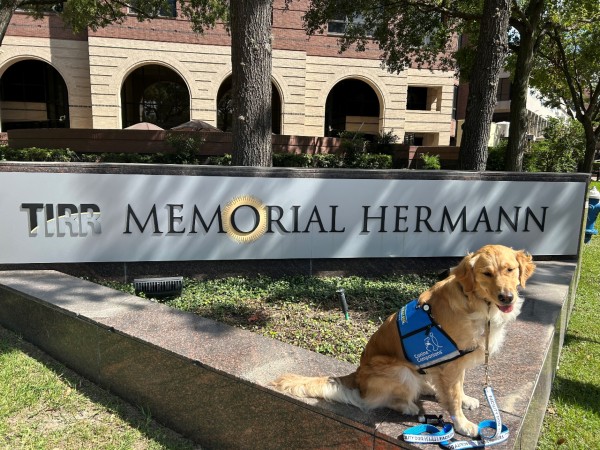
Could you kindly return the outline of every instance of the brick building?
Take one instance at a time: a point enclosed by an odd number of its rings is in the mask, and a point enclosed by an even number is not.
[[[231,81],[230,39],[223,27],[216,27],[201,35],[193,32],[188,21],[174,10],[165,12],[163,17],[141,23],[132,15],[122,23],[76,35],[64,26],[58,14],[49,13],[41,20],[34,20],[21,12],[15,12],[0,51],[0,111],[1,131],[19,128],[54,127],[73,128],[118,129],[143,121],[169,128],[190,119],[199,119],[227,131]],[[419,145],[448,145],[454,134],[453,114],[455,82],[454,73],[433,70],[410,68],[397,75],[382,69],[376,45],[364,52],[338,53],[339,23],[333,23],[325,34],[308,37],[302,27],[302,15],[307,2],[293,2],[286,10],[283,0],[275,0],[273,12],[273,129],[275,133],[291,135],[330,136],[344,129],[374,134],[391,131],[402,140]]]

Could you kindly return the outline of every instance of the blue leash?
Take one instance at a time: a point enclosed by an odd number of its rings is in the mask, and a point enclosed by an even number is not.
[[[451,450],[479,448],[483,448],[499,444],[506,441],[509,436],[509,430],[507,426],[502,424],[500,413],[491,387],[487,385],[484,389],[484,393],[493,414],[495,420],[484,420],[478,424],[480,440],[454,440],[454,430],[452,424],[444,422],[441,416],[434,416],[432,421],[441,426],[441,429],[431,423],[427,423],[408,428],[403,432],[402,437],[405,442],[422,444],[427,443],[438,444],[443,448]],[[429,422],[433,416],[420,416],[419,421]],[[492,434],[484,433],[488,430],[493,430]]]

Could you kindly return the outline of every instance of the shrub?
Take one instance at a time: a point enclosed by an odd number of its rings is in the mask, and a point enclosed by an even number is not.
[[[353,168],[372,169],[392,169],[392,156],[385,154],[363,154],[361,155],[357,155],[353,160],[349,161],[349,165],[347,167]]]
[[[273,153],[273,167],[310,167],[312,164],[312,160],[311,155],[307,154],[280,153],[279,153]]]
[[[396,143],[398,139],[398,136],[393,133],[393,128],[392,130],[386,131],[387,132],[381,131],[376,138],[376,143],[380,145],[387,145]]]
[[[222,156],[212,156],[208,158],[207,163],[209,165],[230,166],[231,166],[232,162],[232,155],[230,154],[226,154]]]
[[[505,160],[504,162],[506,152],[507,144],[507,140],[502,140],[499,144],[495,146],[488,149],[488,157],[486,165],[486,171],[503,171],[505,167]]]
[[[344,157],[331,153],[333,154],[312,154],[312,166],[319,168],[341,168],[345,167]]]
[[[67,162],[76,161],[77,157],[76,153],[68,149],[48,149],[33,147],[32,148],[16,149],[4,146],[2,150],[2,159],[12,161],[30,161],[53,162]]]
[[[439,155],[431,155],[426,153],[422,153],[420,157],[423,163],[422,164],[422,168],[426,170],[440,170],[441,168],[440,158]]]
[[[200,164],[230,166],[233,158],[230,154],[205,158],[198,155],[198,139],[191,138],[175,139],[176,152],[172,154],[162,153],[151,154],[129,153],[76,153],[68,149],[43,149],[39,148],[13,149],[6,146],[0,146],[0,160],[21,161],[47,161],[70,162],[111,163],[133,163],[142,164],[146,163],[165,164]],[[388,169],[392,167],[392,159],[390,155],[378,154],[359,154],[351,158],[334,154],[300,154],[274,153],[273,158],[273,166],[278,167],[302,167],[337,168]]]
[[[529,172],[573,172],[577,170],[577,166],[585,153],[585,140],[582,127],[580,123],[572,119],[564,120],[549,117],[547,127],[544,132],[544,139],[533,143],[523,156],[523,170]],[[498,145],[489,149],[486,170],[495,171],[502,171],[505,167],[504,160],[508,141],[502,141]]]
[[[159,159],[162,163],[173,164],[203,164],[207,158],[201,156],[199,152],[200,147],[204,144],[205,140],[204,138],[195,136],[176,134],[167,134],[166,141],[175,151],[172,153],[160,154]]]
[[[585,153],[585,139],[582,125],[578,121],[571,119],[565,120],[550,118],[548,121],[548,125],[544,131],[544,139],[533,143],[530,149],[525,156],[523,166],[524,170],[531,172],[575,172]]]

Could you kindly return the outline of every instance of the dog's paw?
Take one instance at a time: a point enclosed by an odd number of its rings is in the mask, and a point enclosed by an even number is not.
[[[454,427],[457,432],[463,435],[470,437],[477,437],[479,433],[479,429],[476,424],[467,420],[457,422],[456,420],[454,423]]]
[[[462,404],[463,408],[470,410],[471,410],[479,408],[480,404],[479,400],[473,397],[468,396],[464,395],[462,400]]]

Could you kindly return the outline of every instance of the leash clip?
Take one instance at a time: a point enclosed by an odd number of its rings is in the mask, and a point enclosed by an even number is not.
[[[424,424],[438,425],[442,426],[446,423],[443,419],[443,415],[425,414],[423,415],[419,415],[418,418],[418,422]]]

